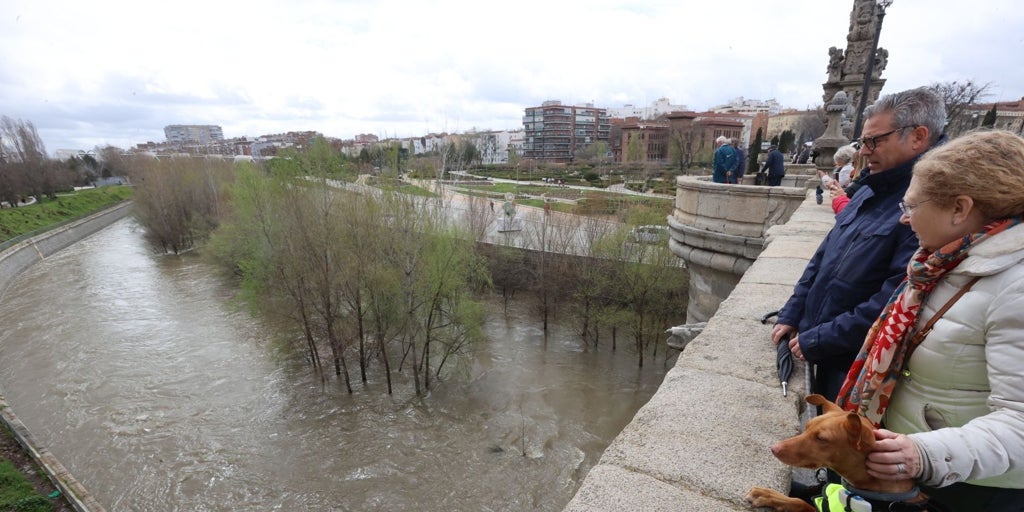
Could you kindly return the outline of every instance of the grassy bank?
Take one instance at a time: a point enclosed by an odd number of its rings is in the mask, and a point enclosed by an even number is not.
[[[87,189],[72,193],[58,195],[56,199],[39,202],[15,208],[0,208],[0,242],[6,241],[15,237],[51,226],[67,220],[85,216],[131,197],[132,189],[126,186],[112,186],[95,189]]]
[[[70,509],[53,486],[11,436],[9,432],[4,431],[0,436],[0,510],[26,512],[48,512]]]

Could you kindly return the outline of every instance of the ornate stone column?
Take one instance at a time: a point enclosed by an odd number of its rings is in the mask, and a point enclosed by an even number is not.
[[[827,104],[832,101],[838,91],[845,91],[850,108],[846,114],[851,121],[856,114],[855,109],[859,102],[868,66],[868,58],[875,44],[874,38],[878,31],[879,17],[875,15],[878,8],[875,0],[854,0],[850,18],[846,50],[831,46],[829,50],[828,79],[823,85],[823,102]],[[871,104],[877,99],[885,82],[881,75],[887,64],[888,50],[879,47],[874,55],[871,67],[871,77],[866,104]]]

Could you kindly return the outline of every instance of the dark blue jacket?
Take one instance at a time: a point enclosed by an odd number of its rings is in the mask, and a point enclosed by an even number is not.
[[[714,153],[713,172],[713,181],[719,183],[727,183],[727,178],[726,173],[734,171],[738,156],[734,147],[727,143],[725,143],[718,148]]]
[[[747,159],[746,154],[744,150],[738,147],[734,147],[735,151],[737,155],[737,164],[732,176],[734,182],[738,182],[739,178],[743,177],[745,173],[747,163]]]
[[[784,159],[781,153],[776,149],[769,151],[761,171],[768,170],[768,176],[773,177],[781,177],[785,175],[784,163]]]
[[[899,167],[866,176],[860,190],[836,217],[835,225],[810,260],[791,297],[779,313],[778,322],[797,327],[800,346],[805,358],[819,367],[815,391],[833,401],[852,362],[864,342],[866,334],[897,286],[905,276],[907,264],[919,245],[917,237],[909,227],[899,223],[900,211],[898,205],[908,187],[916,158]]]

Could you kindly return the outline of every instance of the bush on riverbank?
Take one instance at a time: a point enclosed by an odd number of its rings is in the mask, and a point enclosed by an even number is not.
[[[132,189],[126,186],[112,186],[93,189],[84,189],[71,194],[61,194],[55,199],[13,208],[0,208],[0,242],[4,241],[72,219],[88,215],[131,197]]]

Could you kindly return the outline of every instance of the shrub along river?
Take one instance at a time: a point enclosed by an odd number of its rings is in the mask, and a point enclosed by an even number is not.
[[[127,218],[36,265],[20,276],[0,301],[0,384],[11,406],[41,444],[51,450],[108,510],[213,511],[244,510],[561,510],[612,439],[654,393],[667,368],[660,350],[658,360],[639,369],[630,347],[613,354],[608,343],[596,349],[582,342],[569,325],[557,325],[545,336],[530,304],[513,304],[506,315],[497,296],[488,302],[487,340],[463,372],[436,385],[426,397],[416,397],[405,385],[389,397],[382,381],[356,386],[352,395],[333,377],[324,385],[306,364],[275,351],[275,331],[233,304],[234,288],[198,257],[154,255],[145,244],[136,223]]]

